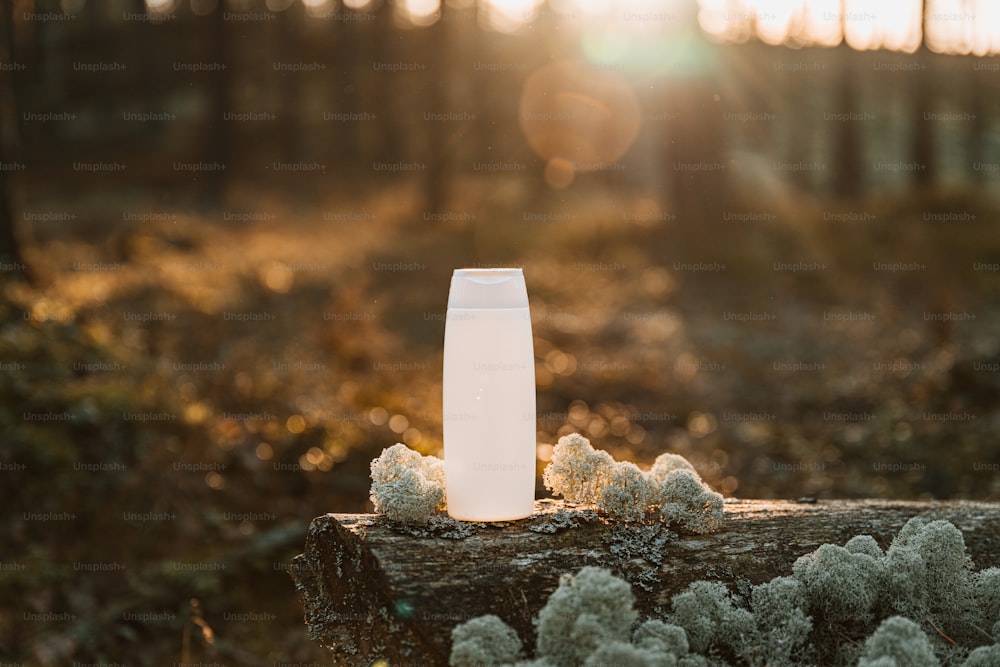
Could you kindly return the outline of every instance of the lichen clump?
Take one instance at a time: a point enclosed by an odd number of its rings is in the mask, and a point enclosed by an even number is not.
[[[646,619],[638,625],[631,586],[607,570],[587,566],[572,576],[565,575],[538,615],[536,657],[514,663],[485,657],[480,664],[522,667],[698,667],[736,665],[755,667],[790,667],[808,664],[856,665],[866,667],[1000,667],[1000,567],[973,572],[960,530],[948,522],[911,518],[885,552],[868,534],[854,537],[842,546],[826,544],[795,561],[792,576],[777,577],[735,596],[719,581],[695,581],[671,599],[670,611],[661,618]],[[505,625],[468,622],[460,633],[468,645],[486,645],[502,634],[505,646],[514,647]],[[465,667],[469,650],[455,648],[451,660],[452,667]],[[489,634],[480,641],[470,638],[478,633]],[[899,609],[920,615],[907,617]]]
[[[884,599],[887,607],[894,613],[914,619],[921,619],[929,615],[940,617],[947,626],[950,619],[969,617],[973,610],[975,581],[972,576],[972,563],[966,552],[964,539],[960,530],[947,521],[929,521],[914,517],[907,523],[893,541],[886,553]],[[996,612],[987,603],[986,611],[991,614]],[[959,626],[950,629],[960,632]]]
[[[874,633],[866,640],[863,653],[858,663],[858,667],[890,667],[911,665],[922,667],[937,667],[940,663],[927,636],[917,624],[905,617],[893,616],[882,622]]]
[[[617,462],[605,451],[595,449],[585,437],[575,433],[561,437],[554,448],[551,460],[543,472],[543,482],[548,489],[572,502],[593,504],[612,517],[625,521],[640,521],[649,513],[658,511],[663,520],[696,533],[709,533],[720,529],[723,519],[723,497],[708,487],[688,461],[676,454],[664,453],[657,458],[649,471],[645,472],[630,462]]]
[[[435,511],[445,509],[445,482],[443,460],[433,456],[423,456],[400,442],[385,450],[371,462],[371,484],[370,497],[376,512],[384,515],[389,519],[405,523],[425,523]]]
[[[575,666],[585,661],[589,655],[602,645],[617,641],[628,641],[630,629],[636,617],[634,609],[634,597],[629,583],[612,575],[609,571],[594,567],[585,567],[575,576],[564,576],[539,614],[537,652],[559,665]]]
[[[812,620],[807,611],[808,603],[805,589],[799,581],[792,577],[776,577],[770,581],[753,587],[751,595],[751,611],[756,623],[761,655],[771,667],[789,667],[799,662],[812,627]]]
[[[657,619],[647,620],[631,631],[637,619],[634,596],[628,583],[602,568],[587,566],[574,575],[564,575],[537,618],[536,658],[514,663],[498,659],[499,652],[480,649],[494,644],[499,634],[509,655],[515,645],[507,639],[508,626],[498,619],[484,622],[480,616],[453,629],[453,644],[449,664],[453,667],[468,667],[470,656],[480,660],[474,664],[492,667],[511,664],[515,667],[636,667],[676,666],[681,667],[705,667],[708,663],[700,656],[690,653],[684,629]]]
[[[497,665],[513,662],[521,652],[522,642],[513,629],[497,616],[491,614],[478,617],[455,627],[452,632],[452,647],[449,664],[453,667],[481,667],[485,665]]]
[[[683,591],[672,598],[672,612],[669,617],[670,622],[685,629],[692,650],[701,654],[724,652],[740,655],[744,654],[750,646],[757,644],[756,627],[751,613],[736,606],[724,585],[718,582],[696,581]]]
[[[822,616],[825,620],[839,622],[858,620],[865,621],[871,618],[879,596],[879,584],[883,573],[879,561],[866,553],[853,553],[846,548],[831,544],[824,544],[812,553],[801,557],[793,564],[793,573],[804,587],[811,602],[811,608]]]
[[[543,479],[548,489],[572,502],[591,504],[615,519],[630,522],[640,521],[657,511],[665,522],[698,533],[708,533],[720,529],[723,518],[723,497],[704,484],[691,464],[679,455],[666,453],[657,458],[650,471],[644,472],[631,462],[616,462],[608,452],[595,449],[586,438],[577,433],[561,437],[554,448],[552,459],[544,470]],[[434,512],[446,509],[444,462],[435,456],[425,456],[398,442],[371,462],[371,485],[370,496],[376,512],[398,522],[410,524],[425,524]]]

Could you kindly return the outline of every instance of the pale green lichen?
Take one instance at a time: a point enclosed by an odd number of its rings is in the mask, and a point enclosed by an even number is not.
[[[674,453],[665,452],[659,455],[654,461],[649,472],[652,479],[655,483],[659,483],[665,480],[668,475],[675,470],[686,470],[697,475],[696,470],[688,460],[682,456]]]
[[[986,627],[990,627],[995,624],[1000,624],[1000,568],[993,567],[979,571],[973,575],[972,580],[973,594],[976,606],[983,615]],[[996,641],[1000,641],[1000,635],[994,630],[994,637]]]
[[[657,484],[654,494],[655,502],[659,505],[662,516],[669,523],[674,523],[699,534],[715,532],[722,527],[724,515],[723,511],[724,501],[722,495],[713,491],[703,483],[695,472],[683,469],[676,469],[667,474],[665,478]]]
[[[876,559],[880,559],[885,555],[882,549],[871,535],[863,534],[852,537],[844,546],[846,550],[852,553],[861,553],[866,554]]]
[[[672,625],[648,620],[628,642],[628,630],[635,616],[629,584],[598,568],[587,568],[563,581],[539,616],[538,658],[517,664],[534,667],[562,667],[566,665],[706,665],[704,656],[688,652],[686,643],[716,659],[732,658],[751,665],[791,665],[800,660],[813,623],[807,611],[816,612],[825,623],[865,623],[888,614],[903,614],[918,621],[952,623],[959,628],[986,626],[1000,640],[1000,567],[973,573],[961,532],[949,522],[914,518],[906,524],[884,553],[872,536],[858,535],[841,547],[827,544],[795,561],[793,577],[780,577],[752,589],[752,613],[737,606],[723,585],[699,581],[673,599]],[[661,454],[647,474],[628,462],[616,463],[608,453],[594,449],[584,437],[574,433],[559,440],[545,475],[546,486],[571,501],[593,504],[610,516],[630,522],[642,519],[648,511],[659,509],[665,521],[701,533],[718,529],[722,520],[722,497],[705,486],[692,466],[676,454]],[[372,462],[372,500],[377,512],[399,522],[422,523],[444,506],[444,462],[396,444]],[[897,616],[886,620],[866,644],[859,667],[938,664],[929,639],[917,624]],[[521,643],[512,629],[494,616],[461,630],[453,647],[453,665],[509,663],[515,659]],[[997,645],[975,648],[964,663],[968,667],[998,664]]]
[[[632,641],[638,647],[672,654],[676,656],[682,656],[689,653],[689,645],[686,633],[680,626],[670,624],[658,619],[648,619],[634,631]]]
[[[372,482],[370,497],[376,512],[392,520],[404,523],[426,523],[434,512],[445,507],[445,493],[443,461],[433,456],[423,456],[400,442],[383,450],[380,456],[373,460],[370,465]]]
[[[863,651],[857,667],[938,667],[940,663],[927,636],[919,626],[911,620],[900,616],[893,616],[882,622],[877,629],[865,642]]]
[[[674,596],[669,621],[684,629],[692,651],[701,654],[727,654],[735,658],[744,657],[759,643],[757,629],[750,612],[735,605],[725,586],[719,582],[695,581],[684,591]]]
[[[973,650],[962,665],[962,667],[997,667],[1000,663],[1000,643],[979,647]]]
[[[689,646],[686,634],[683,628],[665,622],[658,619],[649,619],[640,625],[633,634],[633,645],[650,653],[654,658],[656,665],[675,665],[679,667],[706,667],[709,663],[703,656],[689,652]]]
[[[676,667],[677,659],[673,655],[638,647],[628,642],[615,641],[601,646],[587,657],[582,667]]]
[[[760,654],[763,663],[772,667],[781,667],[801,664],[806,641],[812,628],[812,621],[807,612],[808,603],[804,586],[795,577],[777,577],[768,582],[753,587],[751,594],[751,608],[761,641]]]
[[[880,561],[865,553],[853,553],[840,545],[824,544],[812,553],[798,558],[793,565],[793,574],[803,585],[810,602],[810,609],[820,615],[824,621],[845,623],[870,621],[880,594],[884,567]]]
[[[518,663],[513,667],[612,667],[705,667],[709,664],[703,657],[689,652],[688,640],[683,628],[655,619],[648,620],[638,626],[629,642],[630,629],[636,618],[633,593],[627,582],[613,575],[610,571],[594,567],[584,567],[576,575],[564,576],[538,616],[537,657],[535,661]]]
[[[973,573],[961,533],[949,522],[914,519],[907,523],[885,553],[870,535],[855,536],[843,546],[826,544],[796,560],[792,577],[779,577],[743,591],[742,597],[734,597],[722,583],[699,581],[673,597],[666,620],[648,619],[627,638],[636,615],[630,585],[605,570],[589,567],[572,576],[565,576],[538,617],[537,658],[516,663],[515,667],[602,667],[697,667],[735,665],[754,667],[788,667],[805,664],[854,664],[863,667],[935,667],[941,662],[956,667],[1000,666],[1000,643],[980,647],[988,630],[1000,641],[1000,567]],[[836,639],[870,631],[880,619],[885,619],[863,645]],[[892,612],[894,606],[925,614],[908,619]],[[679,468],[667,473],[666,478],[679,473],[690,479],[690,471]],[[944,634],[961,639],[956,647],[945,643]],[[949,624],[968,633],[939,630]],[[807,646],[810,636],[825,643]]]
[[[450,667],[492,667],[515,661],[522,650],[522,642],[513,629],[497,616],[491,614],[474,618],[452,629],[452,646],[449,662]]]
[[[604,539],[610,553],[617,557],[620,564],[641,558],[651,563],[658,564],[662,563],[669,543],[678,536],[668,529],[662,523],[637,525],[613,524]]]
[[[554,534],[562,530],[573,529],[590,522],[598,521],[598,514],[591,510],[583,510],[575,509],[571,511],[564,509],[559,509],[554,512],[548,513],[544,511],[534,513],[531,523],[526,527],[530,531],[538,533]]]
[[[543,473],[543,481],[547,489],[571,502],[595,504],[599,501],[602,489],[608,485],[615,462],[611,455],[602,450],[596,450],[586,438],[576,433],[560,437],[553,449],[552,456]]]
[[[663,520],[696,533],[709,533],[719,529],[723,521],[724,498],[704,484],[691,464],[677,454],[663,453],[655,461],[650,471],[644,472],[631,462],[616,462],[606,451],[594,449],[585,437],[575,433],[561,437],[554,448],[551,460],[543,472],[543,481],[548,489],[570,501],[593,504],[612,517],[627,521],[640,521],[649,512],[659,510]]]
[[[632,462],[616,462],[612,468],[607,485],[600,492],[597,504],[598,508],[616,518],[626,521],[638,521],[642,520],[650,506],[653,494],[653,486],[649,478]]]
[[[559,667],[575,667],[585,661],[590,654],[606,643],[617,641],[628,642],[630,629],[636,618],[633,593],[628,583],[603,569],[594,567],[584,567],[575,575],[564,575],[538,616],[537,654],[547,659]]]
[[[948,631],[967,633],[966,624],[955,620],[973,618],[976,613],[973,605],[974,591],[971,560],[968,556],[961,531],[950,522],[939,520],[928,522],[918,517],[909,520],[887,550],[885,562],[886,581],[883,595],[888,612],[919,620],[929,616],[936,617]]]

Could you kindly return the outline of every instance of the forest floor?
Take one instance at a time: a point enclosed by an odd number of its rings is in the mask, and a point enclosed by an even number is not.
[[[1000,499],[1000,301],[1000,237],[994,228],[1000,205],[964,192],[876,199],[842,206],[799,198],[766,207],[750,196],[733,201],[730,221],[677,220],[651,200],[614,196],[598,187],[535,197],[510,184],[487,194],[470,185],[451,213],[428,221],[416,190],[401,184],[391,195],[360,190],[350,198],[293,202],[287,193],[236,187],[219,208],[163,216],[156,196],[114,200],[102,191],[36,203],[39,210],[73,211],[73,221],[23,221],[38,285],[7,283],[0,308],[0,360],[11,366],[0,378],[3,539],[13,556],[0,574],[0,658],[43,664],[124,660],[140,666],[204,660],[251,666],[325,660],[307,637],[287,568],[301,548],[308,520],[321,513],[367,511],[368,461],[398,440],[426,453],[441,454],[440,369],[448,281],[459,266],[523,266],[531,300],[537,365],[540,471],[558,435],[577,430],[618,458],[648,464],[665,449],[687,456],[710,485],[728,495],[759,498],[858,497]],[[976,210],[975,219],[948,217],[955,210]],[[198,639],[212,628],[212,647]]]

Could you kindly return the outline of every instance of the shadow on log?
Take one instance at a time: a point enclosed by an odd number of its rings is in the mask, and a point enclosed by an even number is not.
[[[660,526],[627,526],[607,521],[590,509],[559,501],[541,500],[530,519],[494,524],[463,523],[439,516],[421,528],[399,526],[371,514],[329,514],[315,518],[308,529],[304,553],[294,559],[291,573],[304,609],[309,636],[329,649],[335,665],[369,665],[381,658],[393,665],[447,665],[452,627],[488,612],[502,617],[531,648],[535,637],[532,621],[559,582],[559,576],[587,565],[605,566],[632,583],[640,618],[667,613],[671,597],[695,580],[721,580],[733,591],[789,574],[794,560],[825,543],[843,544],[856,534],[871,534],[885,549],[905,522],[915,516],[952,521],[963,533],[976,570],[1000,565],[1000,504],[958,501],[922,502],[879,500],[799,502],[764,500],[728,502],[724,530],[710,535],[675,535]]]

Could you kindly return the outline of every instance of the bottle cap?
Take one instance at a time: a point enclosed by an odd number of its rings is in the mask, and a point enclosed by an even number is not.
[[[485,268],[483,269],[458,269],[454,270],[450,286],[448,308],[490,309],[529,308],[528,296],[522,268]]]

